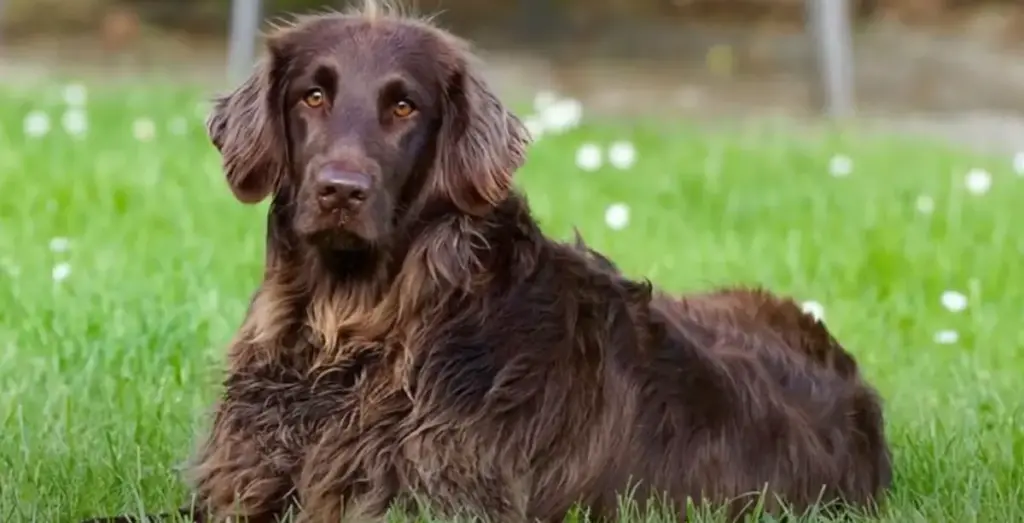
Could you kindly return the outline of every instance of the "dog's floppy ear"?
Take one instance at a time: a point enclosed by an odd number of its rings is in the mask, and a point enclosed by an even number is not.
[[[261,201],[271,193],[287,168],[288,146],[284,130],[282,99],[284,60],[288,59],[279,50],[271,47],[271,55],[261,60],[247,79],[233,91],[214,100],[213,109],[206,122],[206,127],[209,138],[222,155],[223,168],[229,185],[236,198],[243,203],[253,204]]]
[[[530,137],[521,121],[504,107],[471,63],[472,57],[463,43],[457,41],[452,43],[454,64],[443,95],[441,128],[438,136],[435,179],[436,188],[462,211],[474,215],[481,215],[504,199],[510,190],[514,173],[524,162]]]

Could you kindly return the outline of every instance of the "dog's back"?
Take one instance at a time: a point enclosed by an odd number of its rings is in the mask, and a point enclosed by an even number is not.
[[[724,288],[718,290],[678,297],[659,292],[655,299],[656,307],[671,314],[693,316],[698,322],[717,328],[736,330],[763,328],[782,338],[785,347],[807,356],[812,361],[846,378],[858,377],[858,367],[856,361],[834,338],[823,323],[803,312],[793,300],[780,297],[766,290],[757,288]],[[606,256],[586,244],[580,232],[574,228],[573,247],[586,256],[598,269],[622,276],[618,266]]]
[[[844,378],[855,379],[859,374],[857,362],[834,338],[823,323],[803,311],[794,301],[757,288],[725,288],[718,290],[679,297],[664,295],[658,297],[659,307],[675,314],[689,315],[703,323],[725,329],[757,331],[762,328],[780,338],[783,346],[804,356],[814,363],[832,371]]]
[[[854,358],[829,335],[823,324],[803,314],[797,305],[762,291],[734,289],[676,299],[662,295],[653,300],[650,317],[654,329],[665,330],[655,362],[648,368],[646,389],[654,392],[640,403],[658,405],[657,396],[674,399],[645,413],[650,419],[641,427],[660,427],[642,435],[652,441],[673,437],[665,428],[667,420],[676,420],[675,451],[685,451],[686,474],[666,472],[666,481],[686,491],[705,487],[713,497],[734,496],[766,484],[797,508],[808,508],[821,500],[839,500],[857,506],[871,506],[891,483],[891,457],[885,438],[881,399],[860,377]],[[652,452],[649,464],[657,463],[657,452],[673,452],[672,448]],[[776,500],[769,498],[764,501],[771,508]]]
[[[768,483],[767,509],[777,506],[771,494],[781,495],[796,509],[806,509],[819,501],[844,501],[855,506],[872,506],[891,483],[891,457],[885,438],[881,402],[876,392],[862,380],[854,357],[837,342],[823,323],[804,313],[796,303],[761,289],[729,288],[677,297],[658,292],[650,301],[647,316],[650,345],[628,371],[640,393],[634,445],[637,455],[627,473],[640,481],[641,494],[654,490],[669,494],[677,503],[689,496],[721,501],[749,494],[755,496]],[[587,256],[599,271],[610,272],[626,279],[609,259],[585,245],[578,232],[573,246]],[[757,501],[744,497],[731,506],[736,511]]]

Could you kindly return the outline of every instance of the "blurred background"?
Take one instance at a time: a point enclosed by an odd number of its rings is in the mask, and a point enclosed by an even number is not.
[[[937,133],[968,144],[1005,149],[1024,143],[1024,2],[1019,0],[407,0],[403,3],[421,13],[442,13],[437,19],[447,28],[474,41],[482,51],[497,88],[510,97],[549,89],[579,99],[590,113],[656,115],[660,117],[706,118],[780,116],[792,119],[812,119],[823,114],[858,115],[858,120],[890,128]],[[5,82],[21,82],[53,76],[100,76],[105,80],[130,80],[143,75],[162,75],[216,86],[227,78],[233,0],[0,0],[0,77]],[[348,5],[344,0],[234,0],[258,6],[261,21],[284,14]],[[816,8],[841,14],[821,24]]]

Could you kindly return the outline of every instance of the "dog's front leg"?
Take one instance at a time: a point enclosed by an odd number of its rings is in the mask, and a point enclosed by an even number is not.
[[[295,443],[292,428],[282,424],[275,416],[275,408],[266,409],[254,417],[252,405],[240,405],[225,399],[217,407],[212,428],[200,447],[189,474],[196,500],[196,512],[204,515],[204,522],[245,521],[252,523],[272,523],[282,516],[289,507],[293,490],[291,471],[294,467],[295,459],[291,443]]]

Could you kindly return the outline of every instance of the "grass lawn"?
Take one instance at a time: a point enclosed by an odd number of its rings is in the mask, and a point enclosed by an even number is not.
[[[885,518],[886,522],[1024,522],[1024,332],[1018,323],[1024,310],[1024,176],[1016,175],[1011,158],[983,158],[936,145],[839,133],[803,136],[753,128],[707,132],[687,125],[588,123],[561,135],[542,137],[518,179],[549,233],[565,239],[576,224],[590,244],[609,254],[625,271],[679,292],[728,283],[758,283],[822,305],[828,325],[855,355],[885,396],[897,478]],[[188,455],[206,409],[214,397],[222,354],[261,275],[265,204],[248,208],[233,201],[219,170],[219,158],[206,138],[199,107],[207,93],[158,86],[89,91],[85,115],[63,117],[66,105],[60,85],[36,90],[5,90],[0,99],[0,522],[71,522],[85,516],[174,507],[187,498],[176,469]],[[607,164],[593,172],[576,167],[576,150],[586,141],[605,146],[620,139],[635,145],[636,163],[626,171]],[[982,195],[970,192],[964,178],[974,168],[991,174],[991,188]],[[628,224],[618,229],[606,225],[606,209],[617,202],[629,206]],[[26,137],[25,127],[44,128],[33,110],[49,115],[49,132],[41,137]],[[837,154],[849,158],[846,176],[833,176]]]

